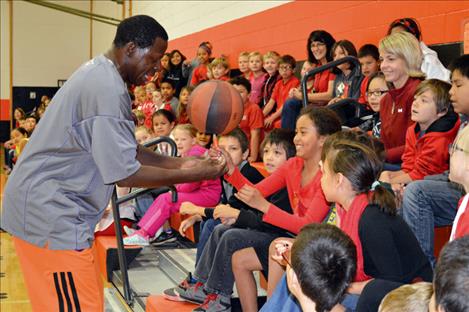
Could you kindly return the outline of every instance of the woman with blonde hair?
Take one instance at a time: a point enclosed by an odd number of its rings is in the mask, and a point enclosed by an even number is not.
[[[422,53],[417,39],[409,33],[405,32],[398,32],[385,37],[379,42],[379,48],[381,63],[381,70],[385,77],[386,82],[390,84],[391,88],[381,101],[380,116],[382,125],[381,134],[381,138],[386,150],[386,161],[385,170],[400,170],[401,157],[404,151],[406,130],[411,124],[411,109],[415,91],[417,87],[426,76],[420,69],[422,61]]]

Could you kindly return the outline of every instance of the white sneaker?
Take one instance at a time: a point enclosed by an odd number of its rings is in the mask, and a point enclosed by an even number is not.
[[[128,226],[124,225],[124,231],[127,236],[129,236],[133,235],[136,231],[135,229],[127,227]]]
[[[126,237],[123,240],[124,245],[131,245],[148,246],[149,244],[149,239],[148,237],[144,237],[138,234],[133,234],[133,235]]]

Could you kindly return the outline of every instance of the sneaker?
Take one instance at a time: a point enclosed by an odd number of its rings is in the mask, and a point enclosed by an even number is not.
[[[178,287],[175,292],[178,292],[180,298],[181,298],[185,301],[186,301],[198,304],[202,304],[205,302],[207,295],[203,288],[203,283],[199,282],[198,281],[195,285],[191,286],[184,290],[184,289]]]
[[[124,245],[131,245],[148,246],[149,244],[149,239],[148,237],[144,237],[136,233],[132,235],[124,238],[123,241]]]
[[[176,235],[173,231],[169,232],[163,231],[160,235],[150,242],[152,243],[152,244],[157,246],[159,245],[163,245],[169,243],[174,242],[177,240],[177,236]]]
[[[136,231],[135,229],[131,228],[130,228],[127,226],[125,224],[123,228],[126,235],[129,236],[133,235]]]
[[[179,296],[179,292],[176,290],[181,289],[179,290],[184,291],[190,287],[195,285],[196,284],[193,280],[191,273],[189,272],[187,277],[176,287],[171,288],[164,290],[164,294],[163,294],[166,299],[172,301],[186,301]]]
[[[208,294],[206,298],[206,299],[202,305],[193,310],[193,312],[231,312],[231,298],[216,294]]]

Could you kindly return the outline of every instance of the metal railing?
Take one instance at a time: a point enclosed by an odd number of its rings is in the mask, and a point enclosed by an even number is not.
[[[346,62],[353,63],[356,67],[360,67],[360,65],[358,59],[352,56],[347,56],[345,57],[335,61],[330,62],[326,64],[315,68],[311,70],[305,74],[301,81],[303,100],[303,107],[306,107],[308,105],[307,90],[307,82],[309,78],[320,72],[322,72],[329,69]]]
[[[121,294],[129,306],[132,307],[134,302],[134,294],[130,286],[128,274],[128,266],[123,242],[123,238],[119,208],[120,204],[128,201],[155,190],[156,189],[138,189],[126,195],[119,198],[117,196],[117,191],[115,186],[111,200],[117,243],[117,250],[119,265],[123,287],[122,293],[117,286],[116,288]],[[171,147],[172,156],[176,156],[177,148],[175,143],[170,137],[161,137],[144,144],[144,146],[150,148],[160,143],[168,143]],[[169,187],[158,188],[158,195],[171,190],[172,192],[172,201],[177,202],[177,193],[174,186],[167,186]]]

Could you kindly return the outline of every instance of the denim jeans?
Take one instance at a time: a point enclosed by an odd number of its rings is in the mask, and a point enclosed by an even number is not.
[[[300,305],[294,296],[290,292],[287,285],[286,275],[284,274],[281,280],[280,280],[271,297],[269,298],[259,312],[301,312],[302,310]],[[360,296],[358,295],[346,294],[343,299],[341,303],[345,308],[347,312],[351,312],[355,310],[357,304]]]
[[[217,225],[221,224],[221,220],[209,219],[200,223],[200,229],[199,240],[197,245],[196,258],[195,264],[197,267],[197,264],[201,256],[206,244],[208,241],[210,236]]]
[[[434,268],[435,264],[434,249],[434,227],[451,225],[455,217],[459,199],[464,195],[459,185],[448,181],[434,180],[436,178],[442,177],[442,175],[427,177],[425,180],[415,181],[407,185],[403,196],[402,211],[403,217],[410,227],[415,235],[423,251]]]
[[[288,99],[284,104],[282,109],[281,122],[281,128],[286,129],[295,130],[296,122],[297,119],[303,106],[303,105],[302,101],[295,99]]]
[[[231,296],[234,283],[234,276],[232,270],[232,257],[233,253],[239,250],[250,247],[256,247],[260,244],[264,244],[266,240],[276,237],[275,234],[247,229],[232,228],[232,227],[220,224],[213,231],[207,243],[197,264],[195,271],[193,275],[196,280],[205,284],[204,287],[208,293],[213,293],[220,294],[227,297]]]

